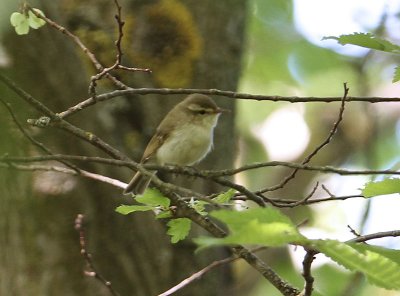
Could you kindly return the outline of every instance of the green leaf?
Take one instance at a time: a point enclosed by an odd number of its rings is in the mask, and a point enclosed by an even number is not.
[[[353,33],[355,34],[342,35],[338,37],[332,36],[328,36],[321,39],[324,40],[332,39],[338,41],[342,45],[350,44],[355,45],[366,48],[399,54],[400,52],[400,46],[392,43],[384,39],[377,37],[370,33]]]
[[[134,212],[143,211],[147,211],[152,210],[155,208],[151,206],[133,205],[120,205],[114,210],[117,212],[121,214],[126,215]]]
[[[352,243],[344,243],[333,240],[313,240],[314,247],[339,264],[352,271],[358,271],[364,273],[370,283],[387,289],[400,289],[400,266],[397,260],[393,260],[393,257],[400,257],[400,251],[393,251],[389,256],[388,250],[383,248],[372,247],[368,245],[364,245]]]
[[[220,194],[212,200],[215,202],[220,204],[224,204],[229,202],[235,194],[236,190],[232,189],[229,189],[229,190]]]
[[[178,218],[172,220],[167,223],[167,225],[169,228],[167,232],[171,237],[171,241],[172,243],[176,243],[181,240],[185,239],[189,233],[191,226],[191,220],[187,218]]]
[[[400,179],[390,179],[390,178],[382,181],[374,182],[367,182],[362,190],[362,194],[366,197],[371,197],[381,195],[385,195],[389,194],[400,193]]]
[[[168,208],[170,205],[170,200],[166,197],[159,191],[157,189],[151,188],[147,188],[143,195],[135,197],[136,201],[146,205],[156,206],[160,206],[164,208]]]
[[[206,205],[209,203],[205,201],[201,201],[197,200],[199,201],[193,201],[195,202],[191,203],[191,207],[198,213],[201,215],[206,216],[208,214],[205,209],[205,205]]]
[[[46,23],[43,19],[39,18],[34,14],[33,15],[32,11],[29,11],[28,14],[28,18],[29,26],[34,29],[37,29],[45,25]],[[43,16],[44,16],[44,14],[41,10],[34,8],[32,9],[39,14]]]
[[[168,211],[163,211],[159,213],[155,216],[156,219],[160,219],[171,218],[172,216],[172,214],[170,210],[166,210]]]
[[[202,237],[195,239],[195,242],[203,247],[222,245],[243,244],[257,244],[267,246],[280,246],[289,243],[304,243],[308,240],[298,232],[296,226],[292,223],[288,217],[273,208],[259,208],[239,212],[237,211],[222,210],[212,212],[210,215],[227,224],[230,234],[224,238],[214,238]]]
[[[26,15],[18,12],[15,12],[11,14],[10,21],[12,25],[13,27],[14,25],[15,30],[18,35],[24,35],[28,33],[29,31],[29,24],[28,19]]]
[[[376,252],[394,262],[400,266],[400,250],[398,250],[390,249],[378,246],[369,245],[365,244],[358,244],[352,243],[351,246],[357,250],[361,252],[371,251]]]
[[[392,81],[394,83],[399,81],[400,79],[400,66],[397,66],[395,69],[395,71]]]

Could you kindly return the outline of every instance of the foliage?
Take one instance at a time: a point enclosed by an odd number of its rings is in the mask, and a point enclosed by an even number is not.
[[[184,239],[188,236],[191,226],[191,220],[187,218],[178,218],[176,219],[170,220],[167,224],[168,228],[169,228],[167,232],[171,237],[171,241],[172,243],[176,243]]]
[[[121,205],[116,208],[116,212],[125,215],[137,212],[151,211],[157,213],[155,218],[160,219],[173,218],[173,214],[170,209],[170,200],[159,191],[153,188],[147,188],[143,195],[136,196],[134,200],[142,205]],[[186,218],[177,218],[170,220],[167,224],[168,228],[167,234],[171,236],[171,242],[175,243],[186,238],[189,233],[191,226],[191,220]],[[188,203],[196,212],[202,215],[206,215],[205,206],[211,203],[204,201],[191,199]],[[213,202],[221,204],[228,203],[235,194],[235,190],[231,189],[220,194],[213,199]]]
[[[400,193],[400,179],[393,179],[389,178],[384,180],[375,182],[369,182],[363,187],[362,192],[363,196],[368,197],[372,197],[382,195],[392,194],[396,193]]]
[[[312,248],[324,254],[340,265],[341,265],[352,271],[362,272],[367,278],[370,283],[387,289],[396,289],[400,290],[400,251],[366,245],[358,244],[351,242],[345,243],[335,240],[314,240],[308,239],[299,233],[295,225],[291,222],[289,218],[274,208],[259,208],[243,211],[235,211],[223,210],[211,212],[211,216],[226,224],[230,231],[229,235],[221,239],[215,238],[201,237],[194,240],[202,247],[243,244],[255,244],[264,246],[273,247],[289,244],[301,245],[306,248]]]
[[[24,11],[21,13],[19,12],[15,12],[11,14],[10,21],[15,30],[18,35],[24,35],[29,33],[29,28],[36,29],[37,29],[45,25],[45,21],[42,19],[36,16],[33,12],[29,10],[30,11]],[[44,13],[40,10],[36,8],[33,8],[34,11],[39,14],[43,16],[44,16]]]
[[[400,54],[400,46],[392,43],[390,41],[377,37],[370,33],[353,33],[355,34],[341,35],[339,37],[331,36],[324,37],[323,40],[328,40],[330,39],[338,41],[339,44],[344,45],[349,44],[371,49],[376,50],[387,52],[387,53]],[[400,72],[397,66],[392,81],[396,82],[400,80]]]
[[[352,243],[344,243],[334,240],[317,240],[312,243],[318,250],[326,255],[339,264],[352,271],[362,272],[367,278],[370,283],[387,289],[395,289],[400,290],[400,264],[399,260],[400,256],[400,251],[393,250],[371,246]]]
[[[259,244],[265,246],[281,246],[288,243],[299,243],[303,241],[304,237],[297,231],[296,226],[292,223],[288,217],[284,215],[276,209],[270,207],[266,208],[259,208],[243,211],[238,211],[224,210],[214,211],[209,215],[225,223],[229,228],[230,234],[223,238],[209,238],[205,237],[194,239],[200,246],[205,247],[220,245],[249,244]]]

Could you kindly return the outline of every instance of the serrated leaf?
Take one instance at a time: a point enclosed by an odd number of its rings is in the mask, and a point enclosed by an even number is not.
[[[377,37],[370,33],[352,33],[354,34],[340,35],[339,37],[333,36],[328,36],[321,39],[326,40],[330,39],[338,41],[342,45],[350,44],[355,45],[366,48],[383,51],[393,53],[400,54],[400,46],[392,43],[384,39]]]
[[[170,205],[170,200],[166,197],[159,191],[156,189],[152,188],[148,188],[144,193],[145,194],[135,197],[136,201],[146,205],[156,206],[160,206],[164,208],[168,208]]]
[[[171,242],[173,243],[177,243],[177,242],[186,238],[190,231],[191,225],[191,220],[187,218],[179,218],[171,220],[167,224],[168,228],[167,234],[171,236]]]
[[[376,252],[394,262],[400,266],[400,250],[390,249],[378,246],[376,246],[365,244],[361,244],[351,243],[350,245],[357,250],[361,252],[370,251]]]
[[[131,213],[140,211],[141,212],[145,211],[154,210],[154,208],[155,207],[143,205],[145,206],[139,205],[120,205],[114,210],[117,212],[121,214],[126,215]]]
[[[37,29],[45,25],[46,23],[43,19],[39,18],[34,14],[33,15],[32,11],[29,11],[28,14],[28,18],[29,26],[34,29]],[[44,16],[44,14],[41,10],[34,8],[32,9],[39,14],[43,16]]]
[[[236,190],[232,189],[229,189],[229,190],[220,194],[212,200],[215,202],[220,204],[224,204],[229,202],[235,194]]]
[[[350,270],[362,272],[367,278],[370,283],[388,289],[400,289],[400,265],[384,252],[380,251],[377,248],[366,245],[358,245],[354,243],[344,243],[333,240],[317,240],[312,242],[315,248],[339,264]],[[400,251],[397,251],[396,257],[400,255]]]
[[[296,226],[292,223],[288,217],[273,208],[258,208],[239,212],[226,210],[214,211],[211,215],[226,224],[230,230],[229,235],[224,238],[212,238],[202,237],[195,239],[196,243],[203,247],[221,245],[244,244],[255,244],[267,246],[280,246],[289,243],[304,243],[308,240],[298,232]]]
[[[29,31],[29,24],[27,16],[18,12],[15,12],[11,14],[10,21],[12,25],[13,27],[14,25],[15,30],[18,35],[24,35],[28,33]]]
[[[372,182],[367,182],[362,190],[362,194],[366,197],[371,197],[381,195],[385,195],[389,194],[400,193],[400,179],[386,179],[382,181]]]
[[[400,81],[400,66],[397,66],[395,69],[395,70],[392,81],[394,83]]]

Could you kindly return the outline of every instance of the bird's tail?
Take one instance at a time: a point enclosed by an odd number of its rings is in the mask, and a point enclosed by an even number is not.
[[[123,194],[128,194],[132,193],[136,195],[140,195],[143,194],[146,189],[149,185],[151,180],[150,179],[150,178],[144,175],[139,172],[137,172],[131,180],[127,187],[124,190]]]

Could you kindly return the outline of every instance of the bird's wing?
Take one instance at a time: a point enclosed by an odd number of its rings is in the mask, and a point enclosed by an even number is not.
[[[167,134],[159,131],[157,131],[155,135],[152,137],[147,146],[144,152],[141,162],[144,163],[146,162],[153,157],[164,142],[166,138]]]

